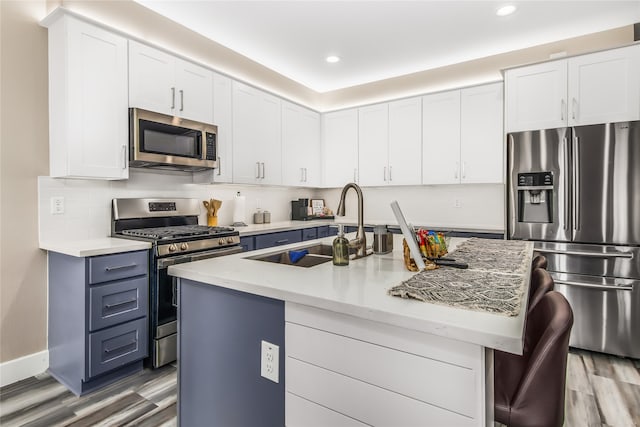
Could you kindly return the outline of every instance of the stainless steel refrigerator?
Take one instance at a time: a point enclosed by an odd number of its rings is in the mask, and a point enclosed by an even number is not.
[[[574,322],[570,342],[570,346],[640,359],[640,121],[512,133],[507,137],[508,163],[508,214],[507,235],[509,239],[536,240],[535,249],[548,258],[548,270],[554,278],[556,289],[566,296],[574,312]]]

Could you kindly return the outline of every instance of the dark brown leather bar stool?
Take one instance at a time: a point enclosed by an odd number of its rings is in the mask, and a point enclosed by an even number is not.
[[[562,426],[564,419],[566,368],[569,338],[573,320],[573,314],[570,306],[562,294],[555,291],[546,293],[527,317],[523,356],[498,351],[494,352],[494,399],[495,420],[511,427],[547,427]]]
[[[554,282],[551,276],[545,269],[537,268],[532,272],[529,293],[529,298],[527,311],[529,314],[546,293],[554,289]]]
[[[548,264],[547,261],[546,257],[543,255],[537,255],[532,261],[532,271],[533,271],[537,268],[539,268],[546,269]]]

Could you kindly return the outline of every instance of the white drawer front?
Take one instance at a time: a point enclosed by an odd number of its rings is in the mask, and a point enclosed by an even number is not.
[[[443,427],[450,426],[462,427],[484,425],[481,421],[425,403],[371,384],[361,381],[288,357],[286,361],[287,381],[287,391],[366,424],[378,427],[386,426],[391,427],[424,427],[428,419],[428,425]],[[290,425],[287,418],[287,425],[294,427],[294,423]]]
[[[476,370],[382,346],[286,322],[287,356],[315,365],[418,400],[454,412],[474,418],[480,417],[480,393],[484,393],[484,389],[481,385],[480,373]],[[291,378],[289,371],[286,378]]]
[[[367,427],[367,425],[356,420],[302,398],[291,393],[286,393],[285,398],[285,421],[287,427]]]

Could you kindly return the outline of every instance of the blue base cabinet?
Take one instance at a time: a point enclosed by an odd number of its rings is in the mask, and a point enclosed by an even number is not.
[[[337,235],[337,227],[323,226],[302,228],[301,229],[275,232],[241,237],[240,242],[244,252],[249,251],[283,245],[322,238],[334,235]]]
[[[49,329],[48,343],[49,353],[49,373],[77,395],[81,395],[143,369],[143,359],[148,356],[148,250],[84,258],[52,252],[48,254],[49,284],[49,311],[48,315]]]

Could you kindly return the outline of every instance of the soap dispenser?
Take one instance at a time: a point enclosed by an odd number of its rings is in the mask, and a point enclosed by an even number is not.
[[[349,252],[348,241],[344,235],[343,225],[339,223],[338,228],[338,236],[334,239],[333,244],[333,264],[337,266],[345,266],[349,264]]]

